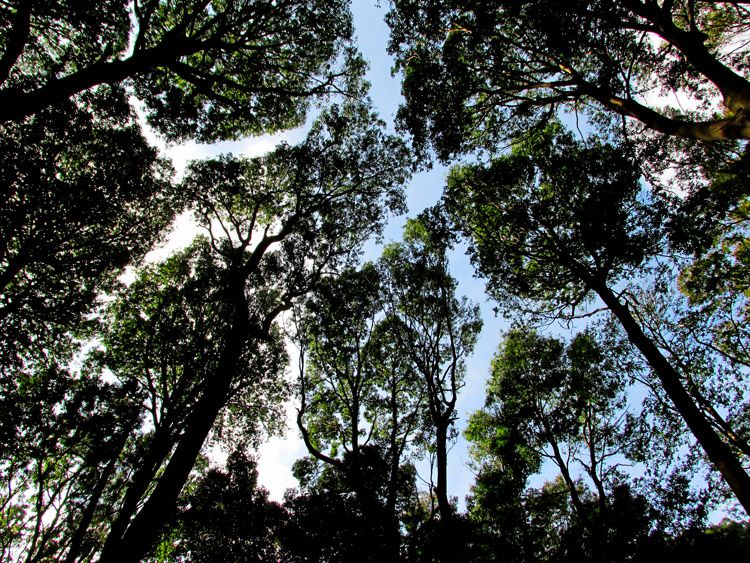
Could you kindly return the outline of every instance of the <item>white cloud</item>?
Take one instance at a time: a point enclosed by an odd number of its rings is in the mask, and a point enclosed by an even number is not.
[[[261,156],[271,151],[282,142],[286,142],[292,144],[300,142],[304,137],[308,128],[306,124],[298,128],[269,135],[263,135],[255,137],[249,137],[235,141],[226,141],[213,144],[200,144],[193,141],[181,144],[166,144],[160,141],[152,131],[146,137],[157,146],[163,155],[171,159],[175,168],[178,179],[182,177],[188,163],[192,160],[211,158],[223,154],[231,154],[252,157]]]
[[[297,486],[299,482],[293,477],[291,469],[294,462],[308,454],[306,448],[296,429],[296,413],[294,407],[291,402],[287,404],[287,431],[283,437],[275,437],[266,441],[258,450],[258,465],[259,483],[267,489],[272,500],[281,501],[286,490]]]
[[[148,253],[145,257],[145,262],[150,263],[158,262],[164,260],[174,253],[188,246],[202,230],[196,222],[191,213],[186,211],[177,216],[171,226],[170,231],[166,236],[162,244]]]

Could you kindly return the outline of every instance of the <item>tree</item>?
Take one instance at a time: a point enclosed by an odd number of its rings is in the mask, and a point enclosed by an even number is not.
[[[401,461],[409,455],[418,455],[422,446],[435,453],[438,478],[433,494],[438,503],[443,537],[447,536],[453,513],[447,491],[447,456],[456,416],[456,404],[463,377],[463,360],[472,349],[481,325],[476,307],[454,297],[456,285],[447,270],[448,233],[439,231],[427,216],[408,222],[403,243],[388,246],[376,268],[368,264],[358,271],[348,271],[323,283],[320,291],[310,299],[302,322],[304,368],[300,376],[301,407],[298,412],[298,424],[306,444],[314,459],[327,465],[321,470],[312,459],[298,467],[304,471],[306,486],[329,483],[332,470],[357,494],[363,514],[383,514],[375,519],[388,524],[381,544],[389,544],[387,558],[399,558],[399,508],[403,511],[413,493],[406,478],[411,474]],[[447,558],[452,551],[439,535],[436,541],[448,551],[438,557]],[[435,510],[421,524],[430,527]]]
[[[366,551],[368,559],[375,560],[398,556],[400,534],[392,537],[387,526],[394,521],[393,515],[386,514],[382,496],[383,484],[396,476],[386,474],[381,466],[374,467],[368,457],[377,459],[388,455],[376,446],[373,437],[382,416],[377,411],[377,396],[380,391],[374,373],[372,334],[378,321],[381,296],[378,276],[372,264],[365,264],[361,270],[346,270],[336,277],[325,280],[307,303],[298,327],[300,342],[299,405],[297,413],[297,425],[312,458],[306,471],[310,473],[302,478],[310,492],[331,487],[331,493],[344,496],[352,492],[352,517],[362,521],[361,528],[369,528],[373,541]],[[313,479],[313,468],[321,462],[329,467],[316,471],[317,479]],[[305,466],[303,462],[297,465],[300,471]],[[337,473],[336,479],[330,476],[331,471]]]
[[[158,480],[133,517],[124,512],[113,525],[102,551],[102,561],[119,558],[124,552],[135,561],[148,550],[165,518],[174,506],[205,441],[230,396],[246,349],[252,354],[256,346],[273,341],[274,324],[279,314],[312,289],[322,274],[346,262],[359,245],[382,226],[385,210],[400,207],[405,153],[401,142],[382,133],[381,126],[365,103],[358,102],[330,108],[318,118],[306,140],[299,147],[282,146],[268,156],[256,159],[224,158],[193,164],[184,182],[184,188],[195,197],[197,215],[210,234],[209,243],[219,268],[220,284],[216,291],[224,313],[216,362],[200,375],[201,391],[181,426],[181,434]]]
[[[624,383],[613,371],[613,365],[605,360],[602,350],[590,334],[578,334],[565,349],[561,341],[516,328],[507,333],[501,351],[493,362],[486,407],[491,410],[501,428],[515,427],[525,435],[525,444],[543,458],[549,459],[557,466],[570,493],[573,506],[580,516],[584,515],[570,466],[577,463],[594,485],[601,511],[605,513],[609,495],[605,489],[611,480],[615,469],[607,460],[622,454],[624,449],[617,424],[624,404]]]
[[[310,99],[340,90],[347,74],[360,64],[350,57],[351,65],[338,68],[335,61],[346,50],[352,31],[347,1],[333,0],[324,3],[295,0],[273,3],[254,0],[183,0],[176,2],[157,0],[119,0],[47,3],[42,4],[27,0],[15,0],[0,7],[3,22],[0,43],[0,121],[21,120],[45,108],[66,101],[87,92],[96,96],[108,86],[126,84],[144,105],[148,122],[170,141],[192,138],[207,142],[288,128],[301,122]]]
[[[184,425],[210,382],[204,378],[217,366],[226,327],[224,305],[220,298],[219,270],[205,239],[159,265],[147,267],[129,287],[120,292],[104,314],[103,326],[97,333],[101,348],[94,351],[77,372],[69,373],[60,366],[45,380],[41,369],[30,382],[40,389],[20,387],[18,397],[23,398],[23,416],[17,422],[19,451],[10,452],[6,487],[15,493],[11,506],[22,509],[26,497],[33,502],[27,509],[31,519],[13,543],[23,547],[30,561],[50,557],[71,562],[88,558],[100,549],[107,527],[121,528],[136,511],[139,501],[149,493],[175,446],[183,439]],[[273,333],[267,342],[247,345],[237,364],[222,416],[234,416],[245,442],[257,441],[263,429],[273,430],[285,389],[282,374],[287,359],[279,335]],[[46,400],[45,409],[32,408],[31,401]]]
[[[330,465],[325,465],[319,473],[308,463],[309,457],[295,463],[295,473],[302,483],[303,491],[290,490],[286,493],[284,506],[290,515],[287,524],[281,532],[282,554],[283,561],[302,562],[322,562],[327,561],[344,563],[350,561],[400,561],[399,555],[394,560],[388,546],[383,545],[380,530],[384,523],[378,515],[367,511],[347,481],[345,473]],[[382,464],[383,459],[374,448],[367,446],[362,449],[359,465],[372,488],[382,484],[380,477],[386,468]]]
[[[103,90],[95,102],[100,105],[95,118],[69,103],[46,110],[22,125],[13,123],[0,126],[0,150],[4,154],[0,182],[2,193],[0,207],[0,341],[0,358],[5,377],[11,379],[30,354],[53,349],[93,306],[98,293],[112,288],[116,277],[128,263],[138,260],[148,251],[183,204],[171,184],[171,168],[144,139],[127,104],[124,92],[116,88]]]
[[[426,391],[419,373],[411,360],[408,350],[401,346],[398,331],[399,321],[391,316],[384,316],[375,329],[373,347],[373,357],[376,378],[381,391],[378,398],[378,405],[381,418],[377,423],[376,442],[386,454],[388,480],[385,484],[384,499],[385,510],[390,519],[389,532],[393,544],[400,537],[402,528],[406,529],[406,538],[410,545],[421,530],[413,527],[424,525],[425,521],[414,517],[415,509],[419,502],[416,486],[416,469],[413,464],[416,459],[422,458],[429,447],[431,433],[429,413],[426,403]]]
[[[226,471],[211,469],[203,475],[183,499],[174,525],[165,534],[165,539],[159,546],[156,559],[165,561],[213,562],[219,553],[226,560],[241,562],[277,562],[282,549],[278,542],[279,533],[285,523],[286,513],[280,505],[268,500],[268,492],[257,484],[258,476],[255,461],[240,451],[235,451],[228,457]]]
[[[90,335],[91,315],[101,292],[113,291],[117,284],[116,278],[127,264],[141,259],[184,203],[171,184],[172,169],[145,141],[120,88],[107,88],[93,103],[102,104],[95,119],[69,102],[43,111],[23,124],[7,123],[1,126],[0,145],[5,160],[0,176],[2,191],[0,239],[0,403],[3,407],[0,435],[4,480],[8,485],[7,510],[20,514],[27,500],[32,535],[28,537],[24,523],[11,543],[17,546],[36,533],[37,538],[24,548],[31,558],[43,555],[64,523],[62,507],[79,502],[88,475],[67,472],[68,466],[80,469],[79,460],[98,458],[108,448],[116,448],[117,439],[107,440],[96,428],[115,431],[130,415],[108,404],[120,402],[122,391],[92,377],[80,376],[68,365],[81,350],[80,340]],[[91,431],[100,438],[96,454],[82,436]],[[54,511],[58,516],[43,518],[46,510]]]
[[[701,140],[748,139],[749,133],[750,83],[747,78],[747,50],[740,37],[749,29],[750,13],[744,2],[663,1],[639,0],[560,3],[546,0],[505,1],[490,3],[475,1],[438,0],[434,1],[394,0],[388,18],[392,31],[390,50],[396,57],[396,68],[404,72],[403,89],[406,101],[398,116],[420,146],[434,147],[441,159],[479,147],[497,150],[499,141],[524,131],[563,108],[630,118],[647,128],[671,136]],[[683,95],[695,100],[698,110],[663,109],[648,100],[649,94]]]
[[[96,375],[75,372],[51,360],[19,375],[14,401],[4,402],[4,418],[8,416],[13,437],[2,451],[2,515],[3,527],[1,545],[3,558],[12,561],[60,560],[73,541],[86,553],[90,552],[91,537],[82,537],[75,530],[81,520],[98,522],[95,503],[90,501],[108,493],[102,488],[113,476],[124,439],[139,422],[138,406],[130,400],[134,389],[100,380]]]
[[[100,337],[105,349],[97,355],[97,364],[138,390],[143,423],[153,431],[137,433],[129,455],[130,475],[118,493],[116,507],[106,520],[111,522],[109,538],[116,537],[137,513],[138,505],[158,480],[159,473],[170,460],[171,451],[186,439],[185,433],[192,414],[213,383],[209,375],[221,368],[222,354],[228,338],[228,306],[222,294],[222,272],[207,240],[198,240],[193,247],[142,275],[112,307],[108,315],[107,324]],[[279,408],[285,396],[283,373],[287,359],[280,335],[272,330],[264,342],[246,341],[239,351],[220,413],[216,413],[212,426],[219,434],[227,416],[242,424],[239,438],[244,442],[257,441],[263,430],[278,429]],[[162,525],[174,508],[165,507]]]
[[[335,458],[338,452],[351,455],[353,462],[351,481],[355,490],[362,479],[356,466],[361,448],[369,443],[372,433],[368,435],[366,426],[373,425],[377,416],[375,404],[378,391],[373,369],[371,340],[381,307],[381,292],[378,276],[372,264],[365,264],[361,270],[348,270],[333,278],[325,280],[308,302],[298,326],[301,340],[300,403],[297,418],[298,426],[308,449],[317,459],[342,469],[344,461]],[[330,451],[334,457],[323,454],[323,449]]]
[[[68,432],[96,449],[96,428],[78,431],[65,421],[71,399],[64,385],[49,407],[50,422],[28,421],[48,447],[38,456],[44,467],[54,465],[62,469],[51,476],[69,482],[80,476],[81,495],[72,505],[54,500],[71,531],[53,552],[72,561],[100,552],[100,560],[138,560],[150,550],[163,524],[167,522],[209,436],[253,440],[258,425],[277,418],[269,414],[281,404],[280,374],[286,363],[276,318],[313,288],[323,274],[345,265],[362,242],[381,228],[386,211],[402,206],[401,186],[404,179],[405,148],[397,139],[387,136],[366,103],[354,102],[322,112],[305,142],[295,147],[284,145],[266,157],[255,159],[222,158],[194,164],[179,189],[195,206],[195,213],[210,236],[162,265],[149,268],[106,309],[102,328],[95,334],[102,347],[85,366],[85,375],[50,380],[68,385],[78,377],[103,388],[100,400],[94,391],[93,406],[109,411],[116,407],[107,403],[110,396],[118,393],[127,409],[106,427],[114,432],[99,455],[58,445],[59,432]],[[45,523],[43,505],[34,513]],[[36,396],[22,387],[18,395]],[[30,436],[23,427],[17,433]]]
[[[493,535],[500,535],[521,560],[547,559],[550,553],[572,550],[579,553],[578,560],[624,560],[634,556],[637,542],[646,538],[651,526],[648,506],[637,508],[625,519],[626,498],[638,505],[646,501],[631,493],[627,478],[617,467],[627,462],[628,444],[624,430],[626,381],[592,333],[578,333],[567,346],[558,339],[542,336],[530,328],[514,327],[506,335],[492,363],[485,407],[471,417],[467,434],[473,442],[479,473],[471,514]],[[550,484],[533,494],[522,490],[531,474],[540,471],[543,461],[551,461],[559,470],[559,484]],[[491,481],[499,472],[507,472],[499,477],[509,485],[516,481],[515,493],[506,498],[493,496]],[[505,530],[501,527],[508,515],[521,512],[521,522]],[[558,506],[553,500],[555,496],[564,498],[564,505]],[[640,525],[628,532],[626,522],[632,525],[640,521]],[[567,532],[558,535],[551,530],[567,528]],[[557,524],[540,525],[546,518]],[[518,530],[526,525],[530,530]]]
[[[447,492],[447,456],[456,416],[456,405],[459,391],[463,385],[464,359],[471,353],[482,324],[477,306],[470,304],[466,298],[456,299],[455,294],[457,282],[449,275],[447,253],[451,239],[434,216],[423,214],[420,218],[406,222],[403,243],[395,243],[386,247],[382,259],[382,268],[386,281],[387,309],[398,344],[403,349],[422,381],[431,428],[430,447],[434,451],[437,480],[434,489],[443,529],[438,541],[444,549],[441,557],[449,559],[456,546],[448,544],[447,538],[453,511]]]
[[[308,301],[298,325],[298,338],[302,338],[299,383],[300,402],[297,423],[308,450],[313,458],[339,473],[344,493],[351,490],[356,494],[361,517],[368,520],[374,544],[369,556],[376,560],[396,560],[400,559],[401,527],[400,521],[404,506],[413,500],[414,472],[407,460],[419,453],[415,444],[425,439],[423,387],[408,357],[393,336],[390,321],[386,316],[381,274],[373,264],[367,263],[358,270],[348,270],[323,282]],[[327,473],[317,468],[318,479],[312,479],[312,466],[306,469],[306,489],[319,489]]]
[[[622,326],[632,344],[639,350],[658,379],[666,394],[706,453],[746,510],[750,510],[750,479],[734,449],[724,441],[686,386],[685,377],[648,336],[634,314],[625,290],[616,290],[617,284],[632,279],[662,248],[661,223],[663,219],[655,202],[646,200],[640,184],[638,171],[623,152],[612,146],[582,145],[574,142],[570,134],[548,134],[535,143],[518,145],[512,155],[494,161],[489,167],[467,166],[454,169],[448,183],[445,203],[461,229],[470,237],[474,259],[480,273],[489,279],[488,288],[503,306],[522,311],[556,314],[563,318],[574,317],[579,306],[595,293]]]
[[[3,367],[19,365],[34,350],[52,349],[90,310],[97,294],[111,290],[111,282],[127,264],[137,262],[186,202],[175,197],[169,167],[142,136],[130,98],[138,97],[152,126],[168,140],[218,140],[286,128],[301,123],[312,100],[333,92],[361,93],[360,63],[349,45],[352,22],[346,3],[336,0],[322,4],[300,1],[271,4],[249,0],[212,2],[201,0],[65,1],[52,4],[15,0],[0,5],[0,107],[0,149],[3,153],[0,247],[0,285],[2,289],[0,332],[6,345],[0,350]],[[56,335],[42,344],[39,336],[51,333]]]

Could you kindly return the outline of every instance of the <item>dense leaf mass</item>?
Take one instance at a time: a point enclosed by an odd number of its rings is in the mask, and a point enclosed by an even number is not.
[[[347,0],[0,0],[0,559],[15,562],[245,561],[437,563],[499,561],[518,563],[677,561],[699,557],[742,559],[749,545],[750,471],[750,309],[748,3],[702,1],[392,0],[385,16],[404,98],[395,123],[412,143],[392,133],[373,109]],[[262,154],[231,155],[204,146],[179,177],[151,141],[204,143],[276,132],[305,124],[304,130]],[[403,188],[413,172],[457,157],[438,203],[405,220],[402,240],[381,243],[390,215],[406,213]],[[497,312],[510,322],[496,335],[481,333],[490,316],[481,296],[462,297],[466,277],[453,258],[465,251]],[[260,483],[260,474],[284,459],[299,484],[276,502]],[[306,452],[270,452],[260,449],[292,419]],[[464,506],[455,494],[463,432],[474,479]],[[483,360],[489,364],[483,408],[470,410]],[[188,221],[200,233],[172,230]]]
[[[0,121],[17,120],[101,86],[129,85],[144,106],[149,123],[169,140],[197,139],[206,142],[283,129],[301,123],[311,99],[344,89],[361,64],[353,52],[345,53],[352,31],[348,2],[337,0],[320,3],[307,0],[272,2],[253,0],[232,0],[214,1],[110,0],[106,2],[70,1],[40,4],[21,0],[4,4],[0,11],[3,23],[0,35]]]
[[[508,139],[552,117],[558,109],[628,117],[653,130],[678,137],[714,140],[749,137],[747,115],[750,99],[746,45],[741,37],[747,32],[748,8],[741,2],[712,2],[594,1],[559,2],[544,0],[485,2],[469,0],[395,0],[387,19],[392,29],[390,49],[396,56],[397,67],[404,72],[403,91],[406,101],[400,112],[401,121],[420,146],[433,147],[442,159],[481,147],[494,152]],[[695,101],[696,110],[662,109],[652,99],[677,93]]]
[[[144,138],[127,104],[125,93],[119,88],[109,88],[95,96],[87,97],[85,107],[79,107],[69,102],[42,112],[22,124],[6,123],[1,126],[0,141],[3,163],[0,173],[0,285],[2,292],[0,307],[1,352],[5,369],[18,364],[24,352],[41,344],[48,332],[71,327],[91,307],[97,292],[108,289],[125,266],[140,259],[151,247],[182,205],[171,183],[171,167]]]

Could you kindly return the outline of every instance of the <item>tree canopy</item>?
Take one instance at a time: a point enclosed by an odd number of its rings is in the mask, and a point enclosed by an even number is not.
[[[145,140],[127,106],[123,92],[116,88],[101,96],[101,111],[96,118],[70,103],[46,110],[23,124],[4,124],[0,140],[3,162],[0,180],[2,186],[0,272],[2,291],[0,307],[0,326],[4,371],[19,364],[29,350],[46,346],[38,343],[50,331],[70,328],[88,311],[99,291],[106,291],[125,266],[140,259],[151,247],[182,205],[171,182],[171,167]]]
[[[283,129],[300,123],[312,98],[343,89],[357,66],[353,53],[344,65],[346,47],[352,36],[351,19],[347,1],[312,2],[307,0],[276,2],[249,0],[206,1],[121,0],[44,3],[20,0],[3,4],[0,12],[4,23],[0,37],[0,121],[18,120],[89,91],[94,96],[105,86],[127,85],[144,106],[149,124],[170,140],[196,139],[212,141]]]
[[[420,144],[434,147],[441,158],[480,147],[495,150],[500,142],[555,114],[558,109],[589,112],[594,116],[603,112],[636,120],[645,127],[667,135],[705,140],[746,139],[750,134],[747,119],[750,89],[747,73],[747,51],[741,35],[747,31],[748,7],[742,2],[625,1],[561,2],[542,0],[495,2],[440,0],[433,1],[395,0],[387,18],[392,29],[390,49],[396,56],[396,67],[404,72],[403,93],[407,101],[400,112],[402,122]],[[653,98],[683,94],[695,101],[695,109],[663,109]]]
[[[748,3],[691,1],[393,0],[382,11],[391,30],[389,48],[405,95],[393,131],[374,112],[348,0],[2,0],[0,4],[0,484],[0,558],[17,562],[207,561],[614,562],[686,559],[688,554],[738,558],[748,550],[748,523],[716,518],[750,513],[750,390],[748,246],[748,35]],[[214,143],[303,126],[294,139],[256,156],[224,154],[192,161],[179,177],[155,143]],[[306,453],[290,466],[298,485],[272,499],[258,475],[267,460],[259,449],[293,416]],[[444,163],[464,157],[448,174],[441,201],[406,218],[400,240],[382,240],[390,215],[406,213],[404,185],[435,156]],[[462,429],[468,442],[473,484],[465,504],[454,496]],[[488,291],[463,297],[467,272],[453,259],[465,252]],[[165,235],[177,216],[201,230],[182,241]],[[476,393],[483,362],[488,364],[484,407],[470,413]],[[510,323],[495,334],[482,333],[492,307]]]
[[[701,405],[701,392],[682,361],[659,349],[662,343],[650,337],[627,287],[621,289],[618,284],[637,278],[638,270],[645,273],[664,244],[660,205],[648,201],[633,161],[613,146],[592,144],[589,148],[575,141],[572,135],[553,126],[543,134],[517,146],[514,152],[487,165],[472,165],[454,168],[447,187],[446,206],[458,225],[471,240],[471,252],[480,273],[488,277],[488,290],[507,308],[555,318],[575,318],[582,304],[596,295],[622,327],[632,345],[638,349],[659,380],[664,391],[746,510],[750,507],[750,498],[745,497],[750,478],[742,463],[743,447],[732,443],[736,440],[714,426],[714,411]]]

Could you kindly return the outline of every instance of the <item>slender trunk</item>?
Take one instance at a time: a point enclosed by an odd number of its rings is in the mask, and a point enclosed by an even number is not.
[[[390,465],[388,486],[387,487],[386,510],[388,521],[388,539],[390,546],[389,552],[392,561],[399,560],[400,542],[399,520],[396,508],[398,491],[400,460],[400,447],[398,441],[398,408],[397,385],[392,379],[390,388],[391,426],[389,438],[389,447],[390,451],[389,460]]]
[[[97,507],[107,484],[116,467],[117,462],[126,442],[128,433],[124,431],[111,458],[99,477],[94,488],[84,511],[73,535],[64,563],[74,563],[80,557],[82,548],[86,533],[93,519]]]
[[[360,471],[361,460],[360,459],[359,434],[359,411],[360,407],[359,403],[358,394],[356,389],[352,389],[351,424],[351,462],[350,477],[352,485],[355,490],[360,491],[360,497],[364,496],[362,493],[363,489]]]
[[[602,534],[598,525],[598,521],[594,521],[591,514],[587,511],[581,499],[575,483],[570,473],[568,465],[563,458],[562,453],[545,420],[543,420],[543,425],[548,436],[548,442],[552,448],[554,457],[564,481],[569,491],[573,509],[583,527],[590,535],[591,540],[588,542],[593,556],[598,559]]]
[[[696,405],[694,401],[681,382],[679,375],[655,345],[645,334],[628,309],[603,282],[592,284],[593,288],[610,310],[617,318],[626,332],[631,343],[638,348],[659,379],[667,395],[705,452],[708,458],[725,480],[747,513],[750,514],[750,478],[737,457],[727,444],[722,441],[710,423]]]
[[[552,448],[554,457],[564,481],[569,491],[572,505],[585,527],[590,531],[589,520],[585,509],[581,500],[575,483],[569,471],[568,466],[562,456],[562,453],[556,441],[550,437],[548,441]]]
[[[436,448],[437,482],[435,492],[438,502],[438,508],[440,515],[440,519],[438,523],[436,543],[438,560],[447,563],[451,563],[457,560],[459,543],[453,535],[452,522],[452,511],[447,492],[447,434],[449,423],[449,416],[444,416],[436,423]]]
[[[452,514],[452,508],[449,502],[447,491],[447,438],[448,422],[441,420],[436,424],[436,452],[437,474],[437,483],[435,492],[438,502],[438,508],[440,513],[441,521],[447,523],[451,520]]]
[[[601,462],[597,457],[595,437],[594,438],[595,431],[591,419],[591,413],[588,413],[586,421],[588,428],[588,434],[587,438],[588,442],[589,464],[588,473],[597,490],[599,508],[602,516],[607,508],[607,500],[604,485],[598,474],[598,468]]]

